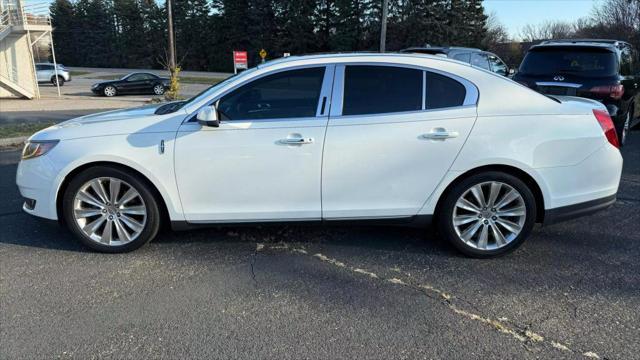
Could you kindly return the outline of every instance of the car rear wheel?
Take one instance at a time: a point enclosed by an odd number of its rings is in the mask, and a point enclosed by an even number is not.
[[[514,250],[521,245],[529,235],[535,222],[536,210],[535,198],[526,184],[515,176],[499,172],[486,172],[469,177],[458,183],[446,194],[438,215],[438,227],[441,233],[459,250],[467,256],[484,258],[502,255]]]
[[[109,85],[105,87],[103,91],[104,95],[108,97],[112,97],[116,95],[117,93],[117,91],[115,87],[111,85]]]
[[[56,85],[63,86],[65,82],[65,81],[63,77],[58,75],[57,77],[55,76],[51,78],[51,82],[55,87]]]
[[[160,95],[164,94],[165,90],[164,86],[159,84],[157,85],[155,85],[153,89],[154,94],[159,95]]]
[[[78,237],[83,244],[96,251],[112,253],[126,252],[139,248],[156,236],[160,226],[160,211],[155,197],[142,178],[136,175],[117,168],[100,166],[88,169],[81,173],[72,180],[64,193],[63,202],[63,210],[65,222],[73,233]]]

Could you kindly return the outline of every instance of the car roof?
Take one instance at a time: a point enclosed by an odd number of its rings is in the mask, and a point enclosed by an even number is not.
[[[547,40],[543,41],[539,44],[532,46],[531,49],[539,48],[544,47],[569,47],[573,46],[580,47],[591,47],[605,49],[618,50],[625,46],[631,46],[629,43],[622,41],[610,39],[555,39],[553,40]]]
[[[425,47],[412,47],[400,50],[401,53],[422,52],[426,52],[424,53],[431,52],[435,53],[437,52],[446,54],[450,52],[456,51],[477,52],[484,52],[483,50],[476,48],[465,47],[447,46],[446,47],[440,46],[429,46]]]
[[[452,59],[440,56],[430,54],[414,53],[406,53],[392,52],[388,53],[370,52],[350,52],[348,53],[327,53],[291,56],[271,60],[257,66],[255,68],[262,69],[274,65],[297,61],[310,60],[316,60],[323,59],[329,62],[333,59],[345,59],[351,57],[364,58],[368,57],[377,58],[383,57],[393,59],[426,58],[458,64],[468,65],[468,64]]]

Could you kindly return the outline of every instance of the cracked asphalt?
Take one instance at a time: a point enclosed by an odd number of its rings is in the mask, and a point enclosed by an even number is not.
[[[21,213],[21,200],[14,180],[19,152],[0,151],[0,347],[0,359],[105,358],[146,358],[411,359],[563,358],[640,359],[640,131],[634,131],[624,152],[625,164],[618,202],[610,209],[585,218],[537,229],[520,250],[499,259],[478,260],[462,257],[440,238],[421,230],[389,227],[293,226],[218,228],[176,233],[165,230],[156,240],[136,252],[119,255],[95,254],[81,247],[66,230]]]

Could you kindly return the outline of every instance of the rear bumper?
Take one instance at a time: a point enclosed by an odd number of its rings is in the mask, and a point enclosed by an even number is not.
[[[615,203],[616,199],[616,194],[609,196],[581,203],[546,210],[544,217],[544,225],[547,225],[569,220],[580,217],[592,214],[601,210],[607,209]]]

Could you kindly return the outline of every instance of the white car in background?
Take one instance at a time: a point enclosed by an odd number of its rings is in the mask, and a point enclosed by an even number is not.
[[[443,236],[468,256],[490,257],[516,249],[529,236],[536,221],[547,224],[604,209],[615,201],[623,165],[613,125],[603,105],[588,99],[544,96],[503,77],[446,58],[412,54],[343,54],[293,57],[267,63],[234,76],[187,101],[103,113],[70,120],[35,133],[26,144],[16,180],[25,201],[24,210],[33,215],[64,222],[89,248],[110,253],[134,250],[154,238],[162,222],[170,221],[174,229],[220,224],[343,220],[427,226],[433,219]]]
[[[65,82],[71,81],[71,76],[69,70],[65,68],[63,64],[57,64],[57,72],[54,63],[36,63],[35,66],[36,70],[37,80],[40,83],[49,82],[56,86],[56,80],[60,86],[63,86]]]

